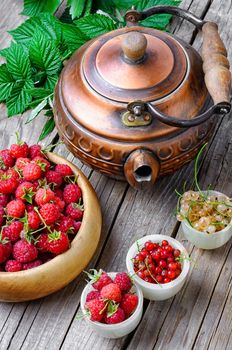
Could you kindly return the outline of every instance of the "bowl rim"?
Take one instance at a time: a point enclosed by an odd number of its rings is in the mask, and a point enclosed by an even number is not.
[[[128,251],[126,258],[126,262],[127,268],[129,273],[133,273],[133,277],[136,283],[145,288],[155,291],[164,291],[169,290],[183,282],[187,275],[189,271],[190,267],[189,255],[185,247],[176,239],[172,237],[166,235],[160,234],[155,234],[151,235],[147,235],[140,238],[132,244]],[[163,240],[167,240],[175,249],[179,249],[184,254],[187,259],[184,259],[182,263],[182,270],[180,275],[174,280],[168,283],[164,284],[154,284],[145,281],[135,274],[132,261],[131,260],[138,251],[137,243],[143,244],[150,240],[155,243],[161,243]]]
[[[85,317],[85,320],[91,324],[91,325],[96,326],[104,330],[105,329],[113,329],[117,330],[123,326],[125,326],[135,319],[139,312],[142,307],[143,309],[143,294],[141,289],[140,286],[135,283],[133,285],[134,289],[135,287],[135,292],[138,297],[138,302],[137,306],[132,315],[125,320],[119,323],[113,324],[106,324],[96,321],[91,321],[89,317]],[[82,292],[80,300],[80,304],[83,315],[85,310],[84,307],[86,298],[85,297],[87,293],[87,291],[95,290],[92,286],[92,282],[88,282],[86,286],[84,288]],[[109,276],[114,278],[115,277],[117,272],[106,272]]]

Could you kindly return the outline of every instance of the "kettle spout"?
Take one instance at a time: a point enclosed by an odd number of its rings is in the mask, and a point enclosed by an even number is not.
[[[126,161],[124,166],[124,170],[125,176],[129,184],[133,187],[137,189],[147,189],[151,188],[154,184],[157,178],[159,173],[160,165],[157,159],[153,153],[147,150],[142,149],[134,151],[130,154]]]

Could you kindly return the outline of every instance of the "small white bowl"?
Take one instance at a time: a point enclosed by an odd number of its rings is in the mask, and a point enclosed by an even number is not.
[[[209,250],[218,248],[227,243],[232,236],[232,226],[228,226],[223,229],[223,230],[209,234],[204,232],[199,231],[194,228],[185,220],[181,224],[183,232],[186,239],[193,244],[198,248]],[[217,195],[217,196],[225,194],[223,194],[219,192],[210,190],[211,191],[206,191],[211,195]],[[205,194],[207,192],[205,191],[201,191]],[[230,225],[232,224],[231,220]]]
[[[159,301],[168,299],[172,297],[179,292],[183,285],[186,279],[190,266],[189,257],[187,251],[181,243],[175,239],[165,235],[155,234],[151,235],[145,236],[137,240],[130,248],[127,254],[126,261],[127,268],[129,273],[133,276],[134,282],[142,288],[143,295],[146,299]],[[182,255],[188,259],[183,259],[182,266],[182,270],[180,275],[174,280],[168,283],[164,284],[153,284],[145,281],[139,277],[135,274],[132,260],[138,252],[137,244],[142,247],[146,243],[144,242],[150,241],[154,243],[160,243],[164,240],[167,240],[171,244],[174,249],[179,249]]]
[[[135,310],[131,316],[123,322],[116,324],[105,324],[98,322],[94,322],[89,319],[89,317],[84,317],[86,321],[94,331],[98,333],[100,336],[108,338],[119,338],[124,336],[130,333],[136,328],[140,321],[142,316],[143,308],[143,295],[141,290],[138,286],[134,285],[131,290],[138,296],[138,304]],[[84,307],[86,299],[87,294],[94,289],[89,282],[84,289],[81,296],[81,308],[84,315],[85,309]],[[109,276],[113,279],[117,274],[113,272],[108,272]]]

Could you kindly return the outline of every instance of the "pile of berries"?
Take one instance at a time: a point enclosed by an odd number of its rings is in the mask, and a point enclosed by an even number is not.
[[[229,225],[232,219],[232,200],[224,195],[209,195],[199,192],[191,191],[187,191],[181,196],[180,203],[180,208],[178,208],[178,212],[177,217],[178,221],[187,220],[193,228],[199,231],[208,233],[209,234],[220,231]]]
[[[181,260],[182,260],[181,253],[179,249],[175,249],[171,246],[167,240],[163,240],[161,244],[147,241],[141,249],[138,246],[139,250],[133,260],[133,264],[136,275],[145,281],[150,283],[157,284],[165,284],[170,282],[177,278],[181,273],[182,269]]]
[[[54,165],[47,159],[46,154],[42,149],[40,145],[36,144],[30,147],[24,142],[18,140],[17,144],[11,145],[10,149],[5,149],[0,151],[0,271],[13,272],[30,269],[38,266],[69,249],[70,242],[78,231],[80,227],[84,210],[82,200],[82,193],[80,188],[77,184],[77,180],[71,168],[65,164],[60,164]]]
[[[94,269],[92,273],[87,273],[91,281],[93,289],[87,295],[85,305],[86,312],[92,321],[108,324],[114,324],[122,322],[128,318],[135,310],[138,304],[138,295],[131,293],[132,283],[131,279],[126,272],[118,272],[113,280],[106,272],[101,270],[98,272]]]

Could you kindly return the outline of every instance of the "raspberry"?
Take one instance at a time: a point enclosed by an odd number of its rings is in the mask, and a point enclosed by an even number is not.
[[[36,248],[41,252],[47,252],[48,250],[48,235],[44,233],[42,233],[38,238],[36,242]]]
[[[18,180],[11,171],[10,173],[8,169],[5,173],[0,176],[0,193],[5,194],[9,194],[14,193],[18,185]]]
[[[36,260],[31,262],[25,263],[23,263],[22,268],[22,270],[26,270],[34,268],[40,266],[42,263],[42,261],[38,259]]]
[[[48,251],[56,255],[58,255],[64,252],[69,249],[69,241],[68,236],[64,233],[58,231],[54,231],[54,232],[48,235]]]
[[[37,144],[35,144],[29,147],[29,155],[31,159],[33,159],[38,156],[43,157],[44,157],[44,155],[42,151],[41,146]]]
[[[78,202],[82,195],[81,190],[79,186],[75,184],[69,184],[64,187],[63,196],[63,198],[66,204],[68,204],[74,202]]]
[[[124,311],[127,317],[128,317],[133,313],[136,308],[138,304],[138,296],[135,294],[127,293],[123,295],[122,298],[120,305],[120,306]]]
[[[16,144],[12,144],[10,148],[10,152],[13,157],[18,158],[22,157],[25,158],[27,157],[29,152],[29,148],[27,144],[25,143],[19,142]]]
[[[55,195],[61,199],[62,201],[63,199],[63,191],[59,188],[55,188],[54,191]]]
[[[17,159],[15,164],[17,169],[21,170],[22,172],[24,168],[27,164],[31,163],[30,162],[30,159],[29,158],[25,158],[21,157]]]
[[[122,292],[127,292],[131,289],[132,285],[131,279],[130,278],[126,272],[119,272],[118,274],[117,272],[115,279],[114,278],[114,283],[116,283],[120,288]]]
[[[60,215],[60,213],[56,205],[52,203],[47,203],[40,207],[40,213],[42,217],[47,225],[50,225],[54,223],[59,219]]]
[[[20,237],[21,232],[23,231],[24,227],[23,223],[19,221],[13,221],[11,224],[3,228],[2,236],[7,239],[11,241],[17,241]]]
[[[84,210],[83,205],[82,205],[78,203],[71,203],[67,205],[66,210],[66,215],[71,217],[72,219],[80,221],[81,220],[83,216],[83,212]]]
[[[1,206],[5,207],[7,204],[9,200],[9,196],[6,194],[1,194],[0,192],[0,206]]]
[[[42,171],[39,165],[31,162],[24,167],[23,172],[23,178],[28,181],[34,181],[39,179],[40,177],[41,179]]]
[[[7,215],[11,217],[19,218],[23,216],[25,211],[25,205],[23,201],[19,199],[17,199],[9,202],[6,207]]]
[[[9,168],[14,166],[15,162],[15,158],[13,157],[8,149],[5,149],[0,151],[0,168],[5,169],[3,170],[7,170]]]
[[[68,217],[63,216],[61,220],[59,226],[59,230],[63,233],[67,233],[65,234],[72,233],[73,233],[74,229],[74,220]]]
[[[80,221],[74,221],[74,233],[76,234],[79,230],[81,226],[82,222]]]
[[[89,271],[93,271],[93,273],[87,273],[87,275],[89,278],[92,284],[93,288],[94,288],[99,291],[105,286],[113,282],[109,275],[105,272],[101,270],[98,271],[94,269]]]
[[[26,211],[29,212],[34,211],[34,206],[31,204],[26,204]]]
[[[86,302],[88,302],[95,299],[100,300],[101,296],[100,298],[100,292],[98,291],[92,291],[88,293],[86,297]]]
[[[33,198],[35,194],[35,187],[33,183],[26,181],[24,181],[18,186],[15,192],[15,196],[17,199],[21,199],[23,202],[27,202],[31,204],[32,204]]]
[[[63,181],[62,176],[61,174],[55,171],[51,170],[50,170],[46,173],[45,178],[46,176],[47,182],[50,184],[51,183],[58,187],[60,187]]]
[[[102,299],[107,299],[113,301],[117,302],[116,303],[120,302],[121,298],[121,291],[118,285],[114,283],[110,283],[103,287],[100,292],[101,294]]]
[[[89,314],[90,314],[90,318],[92,321],[96,321],[100,322],[102,319],[104,315],[103,311],[105,307],[105,303],[101,300],[95,299],[92,300],[85,303],[85,309],[88,310]]]
[[[51,201],[55,198],[55,195],[53,191],[48,188],[47,189],[43,188],[39,188],[35,196],[35,202],[40,206],[41,206]]]
[[[55,171],[61,174],[62,176],[63,177],[68,176],[72,176],[73,174],[73,172],[71,168],[69,168],[71,167],[65,164],[57,164],[55,167]]]
[[[119,306],[116,311],[111,315],[106,317],[106,323],[109,324],[115,324],[123,322],[125,319],[125,314],[123,310]]]
[[[28,224],[28,228],[31,230],[37,230],[39,227],[41,223],[41,221],[39,216],[35,211],[32,211],[28,212],[27,216]]]
[[[4,208],[3,206],[0,206],[0,228],[3,224],[5,219],[4,217],[5,213]]]
[[[22,265],[19,261],[15,260],[8,260],[6,263],[5,267],[5,271],[10,272],[17,272],[22,270]]]
[[[35,246],[31,243],[24,239],[23,239],[16,242],[13,247],[13,255],[14,259],[22,263],[30,262],[36,259],[38,255],[38,251]]]
[[[0,264],[6,261],[9,257],[12,251],[12,246],[10,242],[8,242],[4,237],[3,239],[1,233],[0,236]]]
[[[58,197],[55,196],[54,200],[53,198],[53,203],[56,205],[59,210],[60,211],[62,212],[64,210],[65,206],[65,202]]]
[[[43,157],[39,156],[36,156],[33,160],[32,162],[38,164],[43,172],[45,172],[49,170],[50,166],[51,166],[49,161]]]

